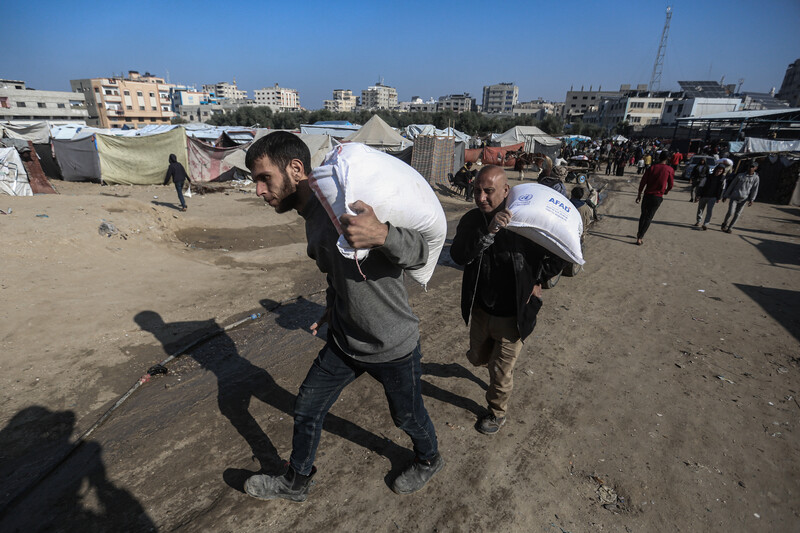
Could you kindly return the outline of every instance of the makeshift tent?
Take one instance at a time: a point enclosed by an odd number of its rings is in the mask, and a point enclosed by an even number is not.
[[[464,157],[465,163],[468,162],[475,163],[480,159],[482,155],[483,149],[479,148],[472,149],[466,149]]]
[[[16,148],[12,147],[4,147],[0,149],[0,192],[12,196],[32,196],[33,192],[30,186],[25,168]]]
[[[506,153],[517,151],[523,149],[524,143],[517,143],[519,144],[503,147],[487,147],[483,148],[481,156],[482,164],[487,165],[491,164],[495,165],[508,166],[513,167],[516,161],[516,158],[506,158]]]
[[[523,143],[523,150],[532,153],[542,153],[553,159],[557,156],[562,142],[558,139],[549,135],[539,128],[532,126],[516,126],[499,135],[492,135],[491,145],[495,147],[506,147]]]
[[[219,147],[215,147],[194,138],[187,137],[188,163],[187,170],[191,179],[197,182],[207,182],[218,179],[222,175],[236,167],[224,159],[238,149],[237,147],[227,148]]]
[[[440,184],[447,186],[449,185],[447,174],[453,170],[453,156],[455,144],[453,137],[424,136],[418,136],[413,148],[411,166],[421,174],[431,185]]]
[[[312,169],[320,165],[325,157],[333,148],[333,144],[329,135],[312,135],[296,134],[307,146],[311,154],[311,163]],[[245,164],[246,153],[252,143],[235,148],[224,157],[224,162],[232,167],[235,167],[244,173],[250,173]],[[258,129],[253,142],[270,133],[276,130]]]
[[[449,127],[443,130],[434,128],[436,127],[431,124],[413,124],[408,126],[404,129],[404,133],[407,138],[413,140],[418,136],[422,135],[431,136],[455,137],[456,142],[461,142],[468,143],[472,140],[470,136],[451,127]]]
[[[345,138],[344,141],[361,143],[381,151],[395,151],[402,150],[415,143],[401,136],[376,114],[365,123],[360,130]]]
[[[776,140],[759,138],[747,137],[744,142],[743,152],[747,153],[772,152],[777,152],[800,151],[800,140]]]
[[[14,138],[28,140],[38,144],[44,143],[48,143],[50,139],[50,130],[47,122],[38,122],[40,123],[20,125],[22,124],[8,123],[0,124],[0,129],[2,129],[2,137]]]
[[[94,181],[99,182],[101,178],[100,163],[94,136],[71,140],[62,140],[56,139],[52,140],[53,147],[62,177],[66,181]]]
[[[751,153],[735,156],[736,162],[733,173],[745,172],[751,161],[758,161],[758,166],[757,172],[760,178],[757,200],[761,202],[769,202],[786,205],[793,202],[800,186],[800,152],[784,152],[780,153]]]
[[[301,134],[315,135],[327,135],[339,139],[344,138],[358,131],[362,127],[359,125],[354,125],[347,121],[319,121],[313,124],[307,124],[301,125],[300,130]]]
[[[114,137],[100,134],[96,135],[97,145],[100,162],[102,181],[111,184],[137,184],[142,185],[163,183],[169,163],[168,158],[170,154],[175,154],[177,158],[184,166],[188,165],[187,156],[186,135],[183,128],[175,128],[168,132],[142,137]]]

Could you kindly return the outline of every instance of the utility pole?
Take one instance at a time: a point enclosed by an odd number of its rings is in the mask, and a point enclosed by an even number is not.
[[[666,10],[666,20],[663,28],[660,42],[650,81],[648,88],[649,91],[656,91],[660,89],[661,78],[662,76],[663,64],[672,12],[671,6],[668,6]]]

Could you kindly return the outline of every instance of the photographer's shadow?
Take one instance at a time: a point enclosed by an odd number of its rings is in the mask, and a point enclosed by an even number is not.
[[[230,422],[251,448],[254,459],[260,463],[260,472],[274,474],[282,471],[284,463],[268,435],[249,411],[250,403],[254,398],[288,415],[290,420],[282,423],[291,424],[296,396],[279,385],[266,370],[255,365],[240,355],[234,342],[214,320],[165,323],[158,313],[144,310],[136,315],[135,320],[141,328],[152,333],[162,344],[166,353],[173,353],[186,343],[186,339],[199,337],[212,332],[219,332],[213,338],[187,353],[204,368],[217,377],[218,393],[217,397],[219,410]],[[408,460],[409,451],[334,414],[328,413],[324,421],[323,430],[346,439],[388,459],[393,472],[397,470]],[[316,318],[322,314],[322,307],[307,300],[300,299],[292,303],[279,306],[271,312],[277,314],[276,323],[286,329],[303,329],[298,313],[306,315],[302,322],[305,326],[310,316]],[[228,469],[224,474],[225,481],[234,488],[243,492],[244,481],[255,472],[240,469]],[[175,331],[192,332],[176,341]],[[261,303],[269,310],[269,300]]]

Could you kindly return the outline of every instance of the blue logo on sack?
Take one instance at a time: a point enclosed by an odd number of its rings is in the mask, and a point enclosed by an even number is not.
[[[527,195],[522,195],[518,197],[518,200],[521,201],[528,201],[532,199],[534,195],[530,194],[525,194]]]
[[[562,202],[553,197],[551,197],[549,201],[549,203],[553,203],[558,206],[562,208],[565,212],[570,212],[570,207],[566,205]]]

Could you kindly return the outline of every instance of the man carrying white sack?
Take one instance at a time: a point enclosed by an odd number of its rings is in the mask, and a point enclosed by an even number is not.
[[[419,490],[443,467],[434,426],[424,406],[421,394],[421,373],[418,320],[410,307],[402,275],[403,270],[424,266],[428,256],[428,246],[420,232],[380,222],[369,205],[356,200],[350,207],[357,215],[342,215],[339,220],[346,240],[354,249],[371,249],[368,257],[359,264],[342,256],[335,245],[340,235],[309,185],[308,175],[311,171],[310,152],[300,138],[288,132],[274,132],[255,142],[247,152],[246,163],[257,184],[257,193],[279,213],[295,209],[306,221],[307,252],[328,279],[325,314],[310,328],[315,336],[324,322],[329,324],[328,341],[319,353],[300,388],[295,405],[292,450],[286,473],[282,475],[253,475],[245,483],[246,493],[261,500],[279,498],[305,502],[311,479],[317,469],[313,466],[324,418],[345,386],[366,372],[383,385],[394,423],[411,437],[416,457],[414,462],[395,479],[391,489],[404,495]]]
[[[453,261],[464,266],[461,300],[462,316],[470,326],[470,347],[466,357],[473,365],[488,367],[490,381],[486,396],[489,412],[478,421],[476,429],[485,434],[495,434],[505,423],[508,404],[513,385],[513,370],[524,340],[533,332],[537,314],[542,304],[542,283],[562,270],[566,263],[529,239],[504,229],[511,220],[511,212],[505,207],[509,189],[505,172],[501,167],[490,165],[481,170],[475,182],[474,197],[477,207],[463,216],[459,223],[450,251]]]

